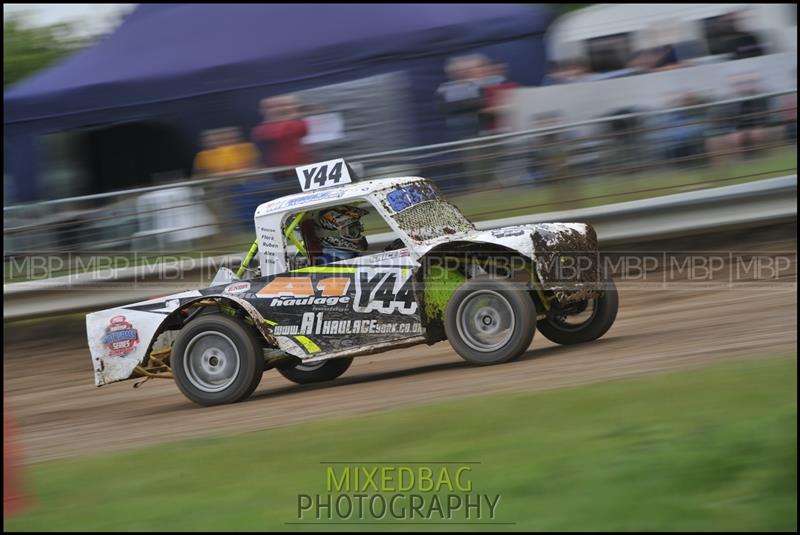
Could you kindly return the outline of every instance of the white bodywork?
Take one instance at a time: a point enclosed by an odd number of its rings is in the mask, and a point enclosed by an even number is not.
[[[142,311],[119,308],[113,308],[86,315],[87,338],[91,354],[96,385],[100,386],[107,383],[129,378],[133,373],[134,369],[144,361],[150,342],[166,316],[154,310],[148,311]],[[124,315],[138,335],[138,341],[130,352],[122,355],[109,355],[109,349],[104,341],[112,318]],[[153,299],[137,303],[130,306],[164,302],[163,311],[168,313],[174,311],[179,305],[178,298],[200,296],[200,292],[193,290],[165,297]]]

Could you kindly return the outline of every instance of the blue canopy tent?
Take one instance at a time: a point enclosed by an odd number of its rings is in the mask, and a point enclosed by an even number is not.
[[[444,120],[434,106],[433,92],[444,79],[443,62],[454,54],[479,51],[507,64],[510,78],[524,85],[539,85],[545,70],[544,34],[553,17],[548,9],[521,5],[327,4],[194,4],[143,4],[136,8],[110,37],[50,68],[5,91],[5,171],[14,178],[16,202],[34,200],[43,196],[37,181],[38,138],[49,133],[105,128],[118,124],[117,136],[97,135],[95,173],[120,173],[123,169],[113,165],[115,152],[127,149],[132,140],[119,132],[139,128],[141,138],[164,144],[164,126],[182,139],[174,141],[184,167],[190,166],[198,133],[204,129],[234,124],[248,128],[259,123],[258,101],[265,97],[400,70],[410,73],[418,144],[442,140]],[[99,181],[94,190],[111,190],[135,184]],[[138,155],[149,150],[139,147]]]

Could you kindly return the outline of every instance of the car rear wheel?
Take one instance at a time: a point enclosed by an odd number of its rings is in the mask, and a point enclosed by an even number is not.
[[[568,314],[553,314],[538,323],[538,328],[542,335],[551,341],[563,345],[568,345],[592,341],[600,338],[610,329],[616,318],[619,303],[617,290],[612,278],[607,276],[604,284],[605,288],[599,297],[579,303],[571,308]]]
[[[447,337],[455,351],[468,362],[479,365],[488,365],[506,362],[517,358],[529,347],[536,329],[536,313],[535,306],[526,288],[506,280],[472,279],[460,286],[453,294],[447,306],[445,321],[445,329]]]
[[[171,359],[173,374],[177,385],[185,396],[196,403],[206,406],[234,403],[249,397],[258,385],[264,370],[264,360],[261,345],[253,332],[240,321],[220,314],[215,314],[198,317],[180,330],[174,344]]]
[[[292,367],[288,367],[278,368],[279,373],[291,381],[300,384],[308,384],[332,380],[338,378],[351,366],[353,358],[338,358],[310,364],[299,364]]]

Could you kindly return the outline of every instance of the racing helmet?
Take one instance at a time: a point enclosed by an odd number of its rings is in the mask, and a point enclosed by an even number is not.
[[[359,219],[368,213],[366,210],[350,205],[343,205],[321,210],[315,220],[315,233],[321,244],[324,247],[347,251],[362,252],[367,250],[367,240],[363,233],[363,227]]]

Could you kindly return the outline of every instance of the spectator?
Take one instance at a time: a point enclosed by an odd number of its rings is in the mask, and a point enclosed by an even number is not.
[[[495,80],[486,77],[486,59],[483,55],[475,54],[449,58],[444,68],[450,80],[440,85],[435,94],[439,109],[444,114],[449,141],[457,141],[476,138],[481,134],[481,120],[480,113],[484,106],[483,97],[483,87]],[[460,178],[460,186],[468,188],[486,180],[491,169],[485,152],[478,148],[461,146],[460,151],[462,156]]]
[[[202,136],[202,142],[204,150],[198,153],[195,159],[193,170],[193,176],[216,176],[230,174],[255,169],[258,164],[258,151],[253,144],[244,142],[240,128],[230,127],[215,130],[205,131]]]
[[[506,79],[506,65],[499,63],[489,64],[484,68],[485,72],[483,91],[484,108],[480,112],[482,132],[492,134],[510,131],[510,125],[503,125],[504,118],[503,114],[509,107],[510,91],[521,86],[517,83]]]
[[[480,53],[473,56],[474,61],[470,75],[470,77],[478,83],[482,89],[491,86],[503,83],[507,80],[505,74],[502,64],[494,63],[488,58]]]
[[[678,30],[676,24],[670,20],[662,20],[650,25],[645,33],[649,46],[634,53],[625,66],[642,73],[673,68],[679,63],[676,47],[672,44],[676,41]]]
[[[797,95],[796,91],[791,93],[783,95],[780,100],[780,105],[781,121],[783,124],[784,136],[784,140],[789,143],[796,143],[797,137],[796,133],[797,121],[797,104],[796,99]],[[796,87],[796,67],[794,73],[794,87]]]
[[[257,147],[252,143],[245,141],[243,136],[242,129],[238,127],[229,127],[222,131],[223,141],[222,145],[219,149],[221,152],[224,165],[227,174],[248,171],[258,168],[259,162],[259,153]]]
[[[676,48],[671,44],[664,44],[637,52],[629,62],[627,67],[646,72],[665,70],[679,66]]]
[[[784,95],[781,99],[781,109],[784,126],[784,138],[788,143],[796,142],[797,138],[796,127],[797,129],[797,101],[796,103],[797,92],[792,92],[794,93]]]
[[[282,95],[261,100],[261,112],[265,120],[252,131],[252,140],[264,144],[264,164],[269,167],[297,166],[313,162],[313,157],[302,143],[302,139],[308,134],[308,127],[298,98],[292,95]]]
[[[770,112],[771,104],[769,99],[765,97],[758,97],[745,100],[718,107],[715,111],[715,116],[713,136],[708,141],[708,149],[711,154],[713,162],[719,163],[725,160],[728,156],[739,153],[750,155],[754,154],[756,150],[764,148],[771,134],[771,127]],[[753,73],[738,76],[732,79],[736,97],[753,97],[763,92],[760,87],[758,74]]]
[[[263,165],[267,167],[294,167],[313,162],[313,156],[302,143],[302,139],[308,134],[308,128],[299,99],[293,95],[282,95],[262,99],[259,105],[264,121],[252,130],[251,139],[262,146]],[[235,189],[234,202],[238,219],[242,228],[249,228],[252,224],[253,214],[258,205],[284,193],[278,193],[280,186],[276,185],[276,181],[289,183],[295,181],[295,174],[292,168],[273,175],[250,179],[237,185]]]
[[[194,161],[192,175],[200,177],[215,175],[218,169],[215,149],[219,146],[219,137],[216,130],[206,130],[201,133],[200,140],[201,149],[197,154]]]
[[[614,118],[602,124],[600,131],[608,141],[605,145],[607,161],[612,165],[620,167],[618,172],[635,171],[648,157],[649,144],[645,140],[645,134],[648,123],[644,114],[645,110],[635,106],[612,110],[605,115]]]
[[[557,64],[553,64],[550,71],[546,76],[543,85],[553,85],[565,83],[570,83],[580,81],[586,77],[590,72],[585,62],[578,59],[573,59]]]
[[[532,181],[562,177],[568,175],[569,148],[574,137],[567,129],[563,130],[554,130],[534,136],[531,140],[529,148],[529,157],[528,172]],[[539,114],[531,121],[530,126],[535,129],[555,128],[564,123],[561,112],[554,111]]]
[[[703,45],[696,39],[687,37],[685,23],[677,19],[671,18],[661,20],[657,23],[650,26],[647,34],[650,38],[650,42],[652,46],[636,53],[627,64],[629,68],[633,68],[640,72],[658,72],[681,67],[687,61],[698,57],[704,54]]]
[[[440,85],[436,92],[439,108],[445,116],[449,138],[454,141],[477,137],[480,129],[479,113],[483,106],[482,87],[480,80],[483,60],[479,55],[454,57],[447,61],[445,69],[449,81]]]
[[[511,90],[520,87],[518,83],[508,80],[506,76],[506,65],[501,63],[493,63],[486,60],[479,68],[476,75],[482,88],[483,108],[479,112],[480,126],[480,134],[489,135],[512,131],[507,111],[510,107]],[[520,169],[514,149],[504,144],[474,149],[473,153],[477,160],[477,171],[484,180],[498,179],[502,184],[507,184]]]
[[[706,123],[706,108],[690,109],[681,109],[701,104],[705,101],[697,94],[690,92],[684,94],[679,94],[668,104],[678,110],[665,114],[656,116],[655,123],[654,142],[666,160],[677,160],[688,165],[694,164],[703,157],[705,151]]]

